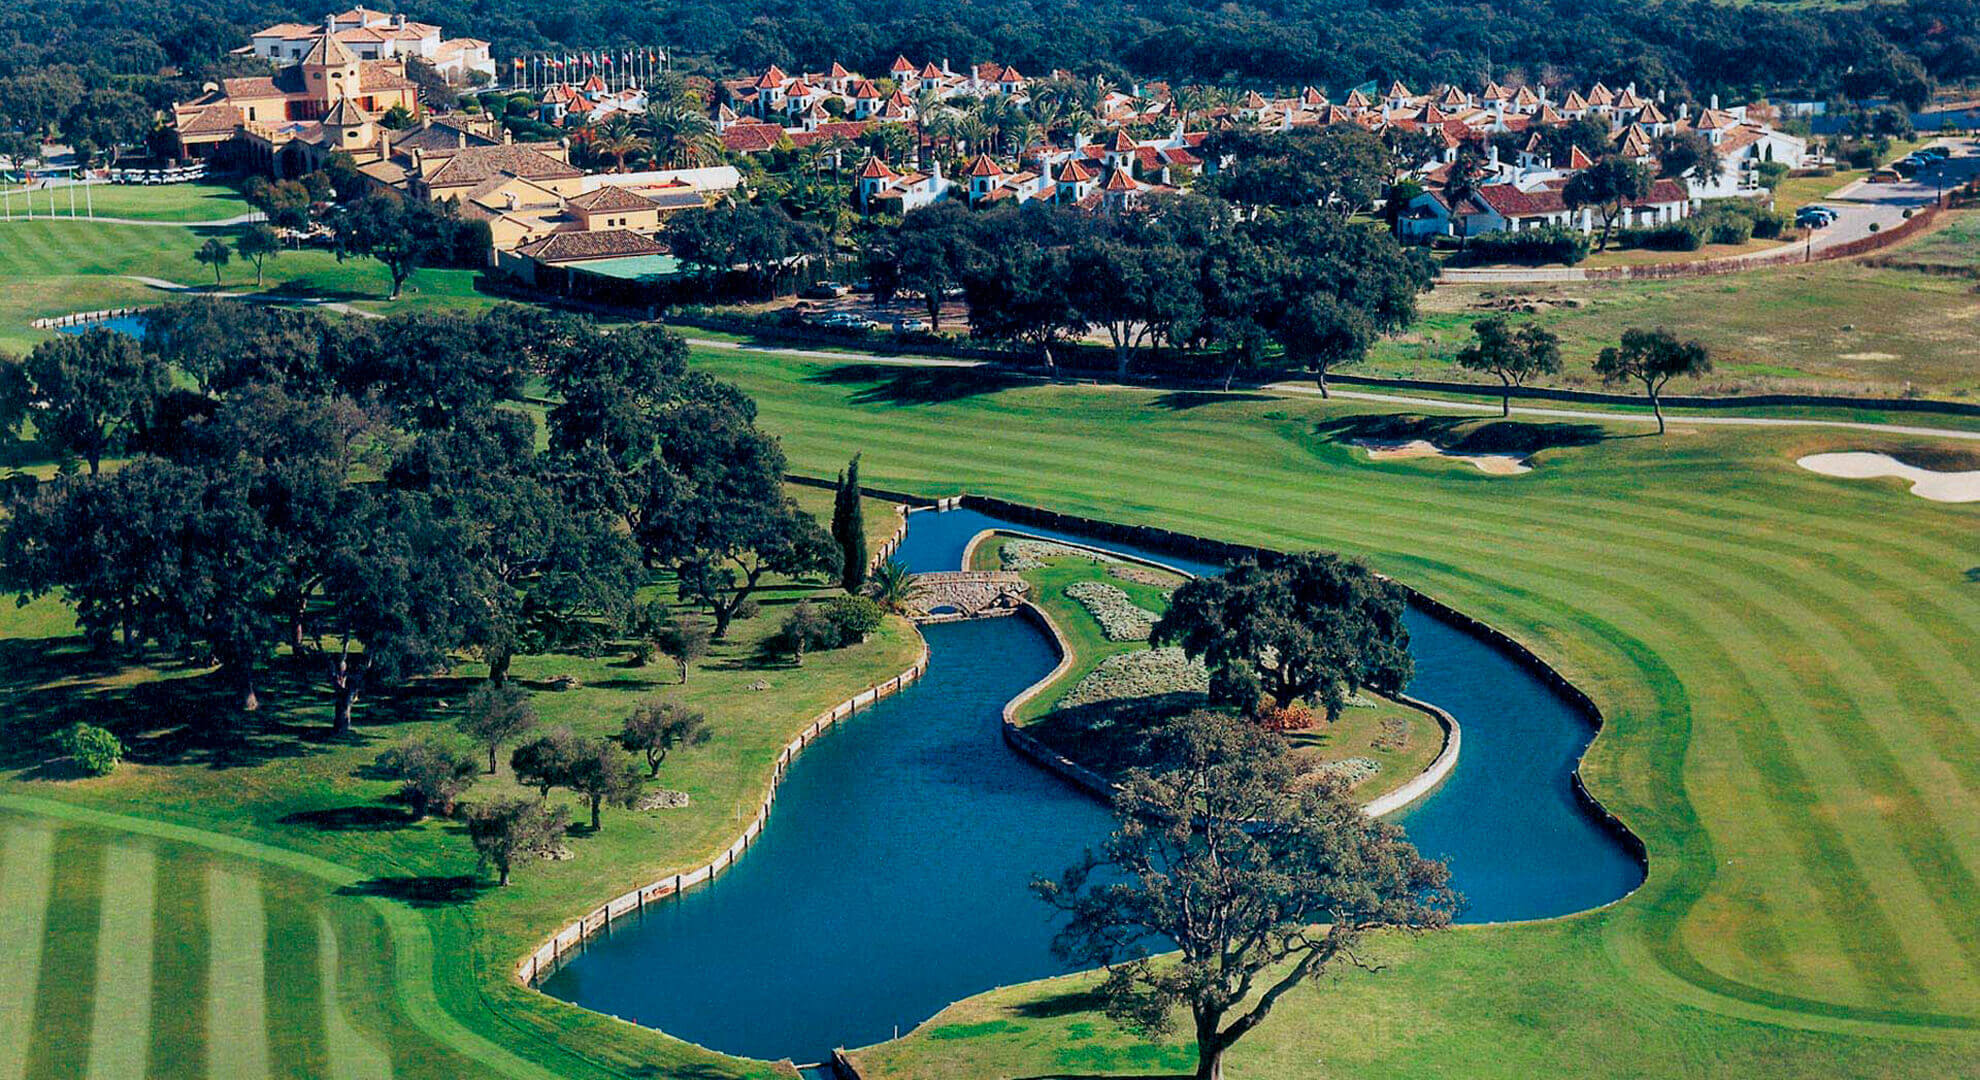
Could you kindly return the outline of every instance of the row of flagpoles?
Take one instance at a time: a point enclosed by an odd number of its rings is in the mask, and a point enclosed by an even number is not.
[[[580,83],[596,75],[612,88],[647,85],[668,67],[668,56],[664,50],[656,48],[615,49],[532,53],[511,58],[508,82],[513,87],[528,90],[566,83]]]

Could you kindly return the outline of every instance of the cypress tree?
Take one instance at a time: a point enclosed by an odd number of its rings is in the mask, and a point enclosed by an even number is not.
[[[843,554],[841,584],[848,593],[855,592],[864,584],[868,570],[869,555],[865,536],[859,477],[859,457],[857,453],[851,460],[847,469],[839,475],[831,526],[831,532]]]

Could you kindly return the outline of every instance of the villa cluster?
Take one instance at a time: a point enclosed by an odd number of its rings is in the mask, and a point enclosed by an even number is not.
[[[967,156],[965,176],[945,177],[937,154],[925,154],[909,169],[875,158],[861,173],[853,197],[860,210],[896,213],[954,198],[977,204],[1041,200],[1099,209],[1133,207],[1149,194],[1175,190],[1223,163],[1204,160],[1199,149],[1210,133],[1237,128],[1274,132],[1353,124],[1379,135],[1412,133],[1428,136],[1430,148],[1415,170],[1433,192],[1412,205],[1402,231],[1410,238],[1552,224],[1591,229],[1589,214],[1569,212],[1559,195],[1569,176],[1592,163],[1584,152],[1554,161],[1544,131],[1591,118],[1607,126],[1614,153],[1652,165],[1661,137],[1695,131],[1714,147],[1722,166],[1717,176],[1693,176],[1662,184],[1626,214],[1633,224],[1681,219],[1702,199],[1760,194],[1753,170],[1760,162],[1804,163],[1807,141],[1777,128],[1760,108],[1670,106],[1630,85],[1618,91],[1601,84],[1560,95],[1546,87],[1488,84],[1474,93],[1452,85],[1421,94],[1396,81],[1384,93],[1371,86],[1352,89],[1338,101],[1313,86],[1291,97],[1268,97],[1254,90],[1220,103],[1187,108],[1164,83],[1101,90],[1091,108],[1095,130],[1074,129],[1060,142],[1050,132],[1017,153],[999,156],[990,147],[954,142]],[[749,154],[837,138],[858,139],[880,123],[923,128],[975,101],[1002,98],[1021,114],[1048,92],[1041,82],[1061,87],[1075,82],[1065,71],[1037,81],[1004,64],[973,64],[965,72],[900,57],[884,78],[870,79],[835,63],[825,72],[789,74],[774,65],[758,75],[723,82],[715,122],[730,152]],[[1439,192],[1452,164],[1468,144],[1487,162],[1477,192],[1452,204]],[[1502,159],[1495,147],[1506,136],[1527,137],[1517,159]]]

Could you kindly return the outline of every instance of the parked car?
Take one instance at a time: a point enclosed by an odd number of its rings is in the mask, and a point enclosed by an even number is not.
[[[1890,168],[1881,168],[1870,172],[1866,182],[1876,184],[1884,184],[1895,183],[1901,180],[1902,176],[1896,171]]]
[[[1838,215],[1831,209],[1821,206],[1804,206],[1797,211],[1795,221],[1796,226],[1805,227],[1824,228],[1834,223]]]
[[[870,279],[859,279],[850,284],[850,288],[853,293],[860,294],[869,294],[873,292],[874,288]]]
[[[932,328],[929,322],[925,319],[913,317],[900,317],[893,321],[892,328],[895,333],[921,333],[930,332]]]
[[[828,282],[820,282],[806,287],[800,294],[801,298],[812,299],[836,299],[846,296],[851,291],[850,287],[842,283]]]

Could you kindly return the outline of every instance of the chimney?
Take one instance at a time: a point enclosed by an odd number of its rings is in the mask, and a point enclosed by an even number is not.
[[[952,74],[949,59],[945,57],[942,62],[941,66],[941,70],[944,75],[948,75]]]
[[[458,149],[467,149],[467,136],[465,130],[459,128],[455,128]]]
[[[505,197],[506,207],[509,211],[513,211],[519,208],[519,202],[517,194],[514,191],[504,193]]]
[[[1719,94],[1715,93],[1710,96],[1710,108],[1714,111],[1719,110],[1720,106]]]
[[[326,36],[334,35],[336,27],[336,20],[334,15],[326,15],[324,18],[324,32]]]
[[[1500,167],[1500,153],[1498,143],[1488,140],[1488,167],[1495,175]]]

